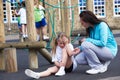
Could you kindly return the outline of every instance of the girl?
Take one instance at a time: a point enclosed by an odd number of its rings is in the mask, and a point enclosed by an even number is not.
[[[54,62],[54,66],[49,68],[46,70],[42,72],[35,72],[29,69],[27,69],[25,70],[25,74],[30,77],[37,79],[41,77],[43,77],[51,75],[53,73],[55,73],[55,76],[61,76],[65,75],[65,73],[74,71],[77,66],[77,65],[73,57],[74,56],[68,56],[70,55],[72,50],[73,50],[73,47],[69,42],[68,36],[67,38],[62,32],[59,36],[58,34],[58,38],[55,39],[54,46],[52,49],[52,61]]]
[[[18,25],[20,36],[22,33],[22,27],[20,23],[20,16],[17,16]],[[18,13],[21,7],[21,3],[19,1],[18,3],[17,6],[18,4],[17,11]]]
[[[42,31],[43,40],[49,39],[49,37],[47,35],[47,31],[46,26],[47,28],[47,23],[45,18],[44,9],[45,11],[44,7],[41,6],[39,0],[34,0],[34,12],[35,20],[35,24],[38,36],[37,34],[37,40],[40,40],[39,37],[40,39],[39,34],[40,36],[40,31]]]
[[[90,11],[85,11],[81,12],[79,16],[80,16],[80,21],[82,26],[83,25],[85,27],[88,34],[88,37],[81,40],[82,42],[81,46],[80,46],[73,51],[73,54],[81,53],[79,54],[75,57],[76,61],[80,64],[88,64],[91,68],[91,69],[86,71],[87,74],[95,74],[102,73],[108,70],[107,69],[107,68],[111,61],[116,55],[118,50],[117,48],[117,44],[112,32],[111,31],[109,27],[106,22],[100,20]]]

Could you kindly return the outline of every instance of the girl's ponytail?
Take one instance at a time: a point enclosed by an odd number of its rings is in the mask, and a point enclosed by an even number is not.
[[[55,54],[56,52],[56,48],[58,44],[57,41],[58,39],[54,37],[52,43],[52,54]]]

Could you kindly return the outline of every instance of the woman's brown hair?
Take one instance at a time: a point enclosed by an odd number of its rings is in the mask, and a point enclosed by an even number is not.
[[[110,28],[109,25],[107,24],[108,23],[102,20],[98,19],[96,16],[96,15],[94,15],[94,13],[90,11],[83,11],[79,14],[79,16],[84,22],[92,24],[93,25],[99,24],[100,22],[105,22],[108,26]],[[91,28],[89,27],[86,30],[88,36],[89,36],[89,33],[91,33],[89,32],[90,30],[89,29]],[[110,30],[111,30],[111,29]]]

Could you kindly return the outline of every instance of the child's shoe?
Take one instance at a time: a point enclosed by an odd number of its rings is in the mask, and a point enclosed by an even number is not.
[[[37,73],[29,69],[26,69],[25,72],[26,75],[32,78],[39,79],[40,77],[39,73]]]
[[[61,76],[65,75],[65,71],[63,66],[61,67],[60,68],[56,74],[54,75],[57,76]]]

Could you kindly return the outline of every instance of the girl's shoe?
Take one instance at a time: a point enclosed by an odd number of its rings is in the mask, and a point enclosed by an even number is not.
[[[98,69],[95,69],[93,68],[89,70],[86,71],[87,74],[94,74],[103,73],[107,71],[107,67],[105,66],[102,67]]]
[[[40,77],[39,73],[37,73],[29,69],[26,69],[25,72],[26,75],[32,78],[39,79]]]
[[[43,40],[48,40],[50,38],[48,36],[44,35],[43,36]]]
[[[60,68],[56,74],[54,75],[57,76],[61,76],[65,75],[65,72],[64,67],[60,67]]]

